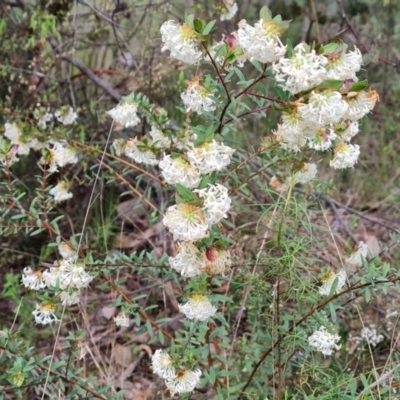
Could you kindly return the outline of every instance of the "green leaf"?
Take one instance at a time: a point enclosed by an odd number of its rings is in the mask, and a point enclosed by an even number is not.
[[[335,51],[338,47],[338,43],[328,43],[322,47],[323,49],[323,53],[331,53],[335,52]]]
[[[333,323],[336,323],[337,319],[336,311],[334,305],[331,303],[329,303],[330,312],[331,314],[331,318]]]
[[[276,92],[280,100],[284,102],[288,101],[291,95],[290,92],[286,91],[284,91],[281,87],[277,86],[275,86],[274,89]]]
[[[183,90],[184,90],[185,86],[184,77],[184,71],[181,71],[179,75],[178,81],[180,89]]]
[[[336,90],[340,89],[343,85],[343,81],[337,80],[327,80],[323,82],[316,88],[323,90],[324,89],[332,89]]]
[[[189,202],[198,201],[198,200],[197,196],[184,186],[178,183],[175,185],[179,194],[183,199],[185,202]]]
[[[195,30],[194,21],[194,15],[192,14],[185,16],[185,20],[189,27],[193,30]]]
[[[223,56],[225,57],[227,55],[228,51],[228,46],[229,45],[225,44],[219,47],[214,56],[214,60],[218,59],[218,57]]]
[[[371,292],[369,288],[367,287],[366,286],[365,293],[365,300],[368,304],[371,300]]]
[[[202,189],[206,188],[209,182],[210,178],[210,177],[208,174],[203,176],[198,187],[198,189]]]
[[[368,82],[367,80],[363,80],[363,81],[356,82],[351,85],[349,89],[349,92],[355,92],[360,91],[364,89],[368,86]]]
[[[293,45],[290,39],[287,39],[287,46],[288,58],[292,57],[294,53],[294,50]]]
[[[336,289],[338,284],[338,278],[336,277],[331,287],[329,295],[330,297],[334,295],[336,293]]]
[[[251,62],[256,69],[260,72],[263,73],[263,69],[261,65],[258,61],[254,60],[255,61],[251,61]]]
[[[260,18],[264,20],[264,21],[268,21],[272,19],[272,14],[270,10],[267,6],[265,6],[261,8],[260,13]]]
[[[240,81],[245,81],[247,84],[246,79],[242,72],[239,68],[235,67],[234,70]]]
[[[197,19],[195,19],[193,23],[194,23],[194,25],[196,32],[197,32],[201,33],[203,29],[203,22],[201,20]]]
[[[206,25],[201,33],[204,35],[205,35],[209,34],[212,29],[214,26],[216,22],[216,20],[212,20],[214,21],[211,21]]]

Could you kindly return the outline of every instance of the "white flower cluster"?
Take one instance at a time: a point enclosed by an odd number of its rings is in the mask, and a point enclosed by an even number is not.
[[[227,217],[227,213],[231,207],[231,200],[228,193],[228,189],[224,186],[219,184],[209,185],[207,188],[194,190],[194,193],[196,193],[200,199],[204,200],[202,209],[210,226],[219,223],[222,219]]]
[[[176,394],[189,393],[193,391],[199,383],[201,372],[199,369],[191,370],[177,370],[174,366],[173,360],[170,355],[163,350],[159,349],[158,348],[152,357],[152,366],[153,372],[163,379],[164,379],[167,387],[170,391],[172,396]]]
[[[337,342],[341,339],[339,335],[330,333],[327,331],[325,327],[321,326],[318,330],[313,333],[308,339],[309,345],[315,349],[315,350],[320,352],[324,355],[332,355],[333,352],[340,349],[342,345],[338,345]]]
[[[228,190],[223,186],[218,184],[216,185],[209,185],[206,189],[196,190],[194,191],[203,202],[203,206],[183,203],[172,206],[168,208],[163,220],[164,225],[168,228],[173,235],[174,240],[181,241],[198,241],[208,236],[209,231],[212,225],[220,222],[222,218],[226,217],[231,205],[231,201],[228,195]]]
[[[43,107],[38,103],[35,110],[33,114],[35,118],[38,122],[38,126],[43,129],[46,129],[48,124],[49,124],[55,119],[63,125],[65,126],[70,125],[74,123],[78,117],[78,114],[74,111],[72,107],[68,106],[63,106],[59,109],[55,110],[53,114],[50,109],[50,107]]]
[[[68,183],[69,182],[61,181],[58,184],[49,190],[50,195],[54,196],[54,201],[57,202],[62,202],[67,200],[73,197],[73,193],[69,192],[70,186]]]
[[[175,58],[185,63],[192,64],[198,63],[202,57],[202,53],[198,48],[200,43],[195,33],[186,23],[181,25],[172,20],[163,23],[160,29],[160,31],[164,45],[160,51],[170,50],[170,57]]]
[[[327,58],[322,55],[317,55],[315,50],[311,50],[309,46],[304,43],[299,43],[294,49],[292,57],[288,58],[281,58],[278,62],[273,65],[273,70],[276,80],[284,90],[286,90],[294,94],[305,91],[317,86],[326,79],[326,71],[325,67],[328,62]]]
[[[184,157],[180,156],[174,158],[170,155],[165,155],[163,159],[160,161],[159,166],[162,172],[161,172],[164,179],[168,184],[174,185],[178,183],[190,189],[198,187],[202,177],[199,170],[187,161]]]
[[[53,302],[48,302],[36,305],[36,310],[32,313],[35,317],[36,323],[45,324],[58,320],[55,315],[56,305],[56,298],[62,305],[69,306],[80,303],[80,290],[86,288],[94,277],[87,273],[83,264],[77,262],[76,257],[69,257],[62,260],[53,267],[46,270],[42,273],[41,271],[33,271],[30,267],[26,267],[23,272],[22,279],[24,286],[31,290],[41,290],[46,288],[56,287],[62,290],[56,294]],[[64,255],[68,255],[73,253],[69,246],[62,246]],[[67,252],[65,247],[70,248]]]
[[[4,127],[5,129],[4,136],[10,140],[12,145],[16,145],[17,149],[16,154],[21,155],[25,155],[29,154],[30,150],[32,149],[36,150],[40,148],[39,143],[37,139],[31,136],[27,136],[22,134],[22,132],[19,127],[16,123],[5,123]]]
[[[283,89],[293,94],[306,92],[300,99],[293,103],[293,109],[283,113],[281,122],[274,133],[278,142],[285,148],[294,151],[299,151],[305,146],[318,151],[326,151],[333,147],[334,153],[329,165],[336,169],[352,168],[358,160],[360,152],[359,146],[350,143],[351,139],[359,132],[358,120],[362,118],[373,109],[379,97],[376,91],[366,92],[362,90],[349,92],[351,83],[357,81],[356,72],[360,71],[362,59],[360,51],[356,49],[346,53],[347,47],[338,45],[334,51],[318,54],[306,44],[301,43],[294,48],[291,58],[280,58],[278,62],[273,64],[273,72],[278,83]],[[340,89],[329,88],[320,84],[328,80],[338,80],[344,82]]]
[[[207,248],[205,252],[200,251],[192,242],[185,241],[180,243],[178,246],[178,254],[174,257],[170,257],[169,260],[170,266],[183,276],[188,277],[192,277],[197,276],[204,272],[208,273],[210,275],[224,274],[231,266],[231,259],[229,251],[212,247]]]
[[[57,317],[55,313],[57,307],[55,303],[48,302],[48,303],[44,302],[40,304],[36,303],[36,308],[32,313],[35,319],[36,324],[40,324],[44,325],[53,323],[54,322],[58,321]]]
[[[207,89],[200,85],[198,79],[196,79],[189,83],[187,90],[181,95],[182,99],[187,112],[193,111],[200,115],[205,111],[210,112],[214,111],[216,108],[214,102]]]
[[[362,241],[360,241],[357,246],[357,250],[348,257],[345,262],[348,266],[355,268],[361,267],[363,264],[363,259],[365,260],[368,255],[368,246]]]
[[[135,104],[128,102],[121,102],[114,108],[106,112],[110,115],[113,120],[127,128],[128,127],[133,127],[139,124],[140,120],[137,115],[137,107]]]
[[[184,314],[188,319],[198,321],[204,322],[215,314],[218,309],[212,305],[206,296],[197,294],[190,297],[189,301],[183,305],[179,304],[179,308],[180,312]]]
[[[127,313],[123,312],[120,313],[116,316],[118,317],[114,317],[114,321],[116,325],[117,326],[125,328],[129,327],[129,316]]]
[[[381,342],[384,340],[384,336],[381,334],[379,334],[375,325],[370,325],[369,327],[367,326],[363,327],[361,331],[361,338],[365,340],[370,343],[371,346],[375,347]]]
[[[70,125],[74,123],[78,117],[77,113],[75,112],[74,111],[72,107],[68,106],[64,106],[57,110],[55,111],[54,116],[58,121],[59,122],[64,125]]]
[[[232,0],[225,0],[223,1],[226,8],[226,12],[222,13],[220,17],[221,22],[222,21],[226,20],[230,20],[236,15],[238,11],[238,7],[237,3]]]
[[[280,22],[271,20],[267,21],[262,19],[256,23],[254,27],[250,25],[245,20],[239,21],[238,38],[239,44],[247,58],[251,61],[255,60],[264,63],[271,63],[276,61],[283,57],[286,51],[286,46],[283,45],[279,38],[282,33],[280,26]]]
[[[295,183],[307,184],[308,183],[316,177],[317,173],[317,168],[316,164],[312,163],[305,163],[299,171],[298,171],[293,175],[293,179]]]
[[[197,167],[200,173],[204,175],[216,171],[220,171],[230,164],[232,156],[235,150],[221,143],[218,143],[214,140],[211,141],[204,144],[199,147],[195,147],[189,150],[186,154],[189,161],[193,166]]]
[[[349,337],[349,342],[353,342],[357,345],[357,349],[359,350],[361,349],[361,345],[364,341],[365,342],[369,343],[370,346],[375,347],[381,342],[384,340],[384,336],[382,334],[378,334],[378,331],[375,325],[371,324],[370,326],[365,326],[361,329],[360,336],[358,336],[350,334]]]
[[[75,149],[62,142],[56,142],[50,141],[44,146],[47,150],[48,154],[39,161],[43,164],[49,164],[49,172],[57,172],[59,167],[63,167],[68,164],[76,164],[78,161],[77,153]]]
[[[335,273],[331,270],[328,271],[326,275],[322,278],[322,285],[319,289],[319,294],[321,295],[328,296],[331,292],[332,287],[335,281],[337,280],[337,284],[335,292],[337,294],[341,292],[343,288],[346,284],[346,273],[344,269],[342,269],[337,273]]]

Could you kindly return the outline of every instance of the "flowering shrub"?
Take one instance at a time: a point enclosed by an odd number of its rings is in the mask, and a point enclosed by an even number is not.
[[[35,263],[23,269],[22,286],[38,295],[30,313],[34,318],[24,323],[57,326],[58,334],[70,307],[85,316],[87,291],[112,292],[118,296],[112,304],[121,310],[110,322],[123,331],[137,326],[135,335],[148,334],[154,351],[148,361],[161,391],[168,389],[171,396],[203,391],[218,399],[285,398],[314,394],[312,387],[297,384],[296,375],[307,376],[312,369],[345,351],[341,319],[345,319],[342,306],[353,296],[363,296],[366,301],[399,280],[398,272],[373,254],[362,241],[356,251],[343,261],[334,236],[323,239],[335,243],[339,261],[325,272],[314,268],[315,257],[312,246],[319,247],[318,241],[304,223],[307,213],[297,195],[302,191],[312,194],[318,179],[317,164],[328,165],[334,169],[352,169],[358,162],[360,146],[352,142],[360,130],[360,120],[371,112],[380,96],[357,76],[362,66],[362,52],[339,41],[320,45],[301,43],[294,45],[283,37],[290,24],[264,7],[257,22],[240,21],[236,30],[217,42],[212,34],[216,20],[207,23],[188,14],[183,24],[169,19],[160,26],[162,48],[171,58],[195,67],[180,74],[184,117],[182,124],[172,121],[167,111],[155,104],[141,92],[131,93],[106,112],[109,129],[105,146],[87,145],[85,140],[77,140],[79,112],[64,104],[55,109],[38,104],[30,118],[10,116],[4,127],[0,145],[1,168],[6,178],[1,184],[4,190],[1,202],[3,235],[16,235],[22,228],[27,235],[49,234],[50,249],[56,249],[52,263]],[[149,208],[155,226],[157,217],[162,221],[166,255],[149,252],[127,254],[105,251],[102,255],[85,245],[86,215],[79,234],[75,228],[70,238],[63,234],[63,209],[74,201],[82,176],[95,186],[103,178],[108,186],[119,180]],[[4,356],[13,367],[4,375],[13,386],[36,385],[37,392],[49,390],[51,397],[68,385],[67,398],[122,398],[123,394],[113,392],[112,384],[102,386],[84,380],[79,362],[89,351],[90,333],[70,334],[66,343],[69,355],[54,364],[53,354],[48,365],[43,362],[34,368],[28,347],[19,348],[17,334],[4,328],[0,340]],[[124,292],[124,283],[116,270],[120,267],[129,268],[132,274],[143,274],[163,288],[163,281],[173,282],[175,292],[184,299],[177,307],[180,323],[177,329],[169,327],[171,320],[139,297],[132,298]],[[279,114],[279,123],[254,155],[244,159],[233,138],[244,119],[265,120],[267,110]],[[245,236],[239,232],[248,224],[238,211],[247,207],[249,216],[259,207],[266,218],[258,222],[266,228],[257,242],[256,251],[238,246]],[[37,167],[36,185],[22,183],[15,174],[28,157]],[[344,370],[339,388],[342,398],[354,398],[361,391],[351,382],[354,377]],[[156,196],[142,193],[141,180],[149,187],[168,195],[167,203],[155,204]],[[383,336],[364,328],[359,337],[376,346],[383,341]],[[220,20],[231,20],[239,8],[236,3],[227,0]],[[251,180],[264,170],[269,182],[252,192]],[[136,186],[128,176],[132,170],[139,172]],[[316,396],[324,392],[323,384],[317,382]],[[186,90],[182,86],[186,73],[191,75]],[[248,319],[247,328],[240,327],[244,312]],[[74,381],[67,370],[72,362],[74,366]],[[254,204],[258,191],[266,196]],[[112,130],[117,136],[108,148]],[[257,165],[256,156],[263,156],[261,165]],[[87,204],[92,207],[94,189]],[[145,272],[146,264],[155,268]],[[75,168],[68,174],[66,166]],[[142,123],[143,131],[135,130]],[[35,196],[26,196],[32,190]]]

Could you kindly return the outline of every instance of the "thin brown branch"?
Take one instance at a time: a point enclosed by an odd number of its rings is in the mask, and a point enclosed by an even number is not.
[[[60,55],[62,59],[63,59],[76,67],[83,73],[99,87],[102,89],[111,97],[117,102],[121,101],[122,96],[94,73],[85,65],[79,61],[70,56],[65,55],[60,45],[54,37],[49,39],[51,45],[56,53]]]

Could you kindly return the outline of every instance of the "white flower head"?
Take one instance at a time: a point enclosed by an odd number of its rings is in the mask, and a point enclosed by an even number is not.
[[[348,105],[348,109],[345,115],[345,118],[351,120],[358,120],[362,118],[367,114],[374,108],[376,103],[379,99],[378,93],[374,90],[368,92],[362,91],[354,92],[350,92],[344,99]]]
[[[384,336],[382,334],[378,334],[378,332],[375,325],[371,325],[368,327],[366,326],[362,328],[361,333],[361,338],[366,340],[366,341],[370,343],[371,346],[375,347],[381,342],[384,340]]]
[[[215,275],[219,274],[224,275],[231,267],[232,263],[230,254],[228,250],[211,247],[206,248],[206,257],[207,261],[206,265],[205,270],[209,275]]]
[[[192,64],[198,63],[202,57],[202,53],[198,48],[200,42],[197,38],[195,32],[185,23],[181,25],[172,20],[170,20],[163,23],[160,29],[160,31],[164,45],[160,51],[170,50],[170,57],[177,59],[185,63]]]
[[[65,291],[61,291],[60,296],[61,304],[66,306],[70,306],[74,305],[79,304],[80,300],[80,295],[78,291],[72,290],[63,290]]]
[[[180,370],[173,379],[165,381],[167,387],[170,391],[172,396],[176,393],[189,393],[193,391],[196,387],[200,381],[201,371],[198,369],[194,370]]]
[[[161,170],[161,173],[165,181],[169,184],[174,185],[178,183],[190,189],[197,188],[201,180],[201,175],[198,169],[182,157],[177,157],[173,158],[171,155],[167,155],[160,161],[159,166]]]
[[[350,142],[352,138],[358,134],[359,130],[359,125],[358,121],[348,121],[348,123],[341,123],[335,124],[335,131],[337,136],[342,140],[346,142]]]
[[[306,184],[308,183],[316,177],[317,173],[317,168],[316,164],[312,163],[305,163],[301,169],[294,174],[293,179],[295,183],[299,183]]]
[[[309,139],[308,144],[309,148],[311,148],[317,151],[325,151],[331,148],[333,144],[333,142],[337,137],[334,129],[332,125],[330,125],[323,127],[316,127],[316,135],[311,139]]]
[[[152,356],[152,365],[153,373],[157,374],[160,377],[169,381],[176,377],[176,373],[171,356],[162,349],[158,349]]]
[[[68,125],[73,124],[78,117],[77,113],[75,112],[74,111],[72,107],[68,106],[64,106],[59,109],[59,110],[55,111],[54,116],[58,121],[64,125]]]
[[[303,119],[310,125],[323,126],[338,122],[343,118],[348,110],[348,104],[342,98],[341,93],[330,90],[325,90],[321,92],[312,91],[308,98],[308,104],[300,104],[298,108],[298,112]]]
[[[368,246],[362,241],[361,240],[358,244],[357,249],[354,253],[350,254],[352,255],[346,259],[345,263],[350,266],[356,268],[360,267],[364,264],[362,264],[362,260],[367,258],[368,254]]]
[[[329,165],[335,169],[339,169],[352,168],[357,163],[360,153],[360,145],[354,145],[344,142],[337,145],[334,150],[334,156]]]
[[[214,102],[210,95],[212,94],[205,88],[199,84],[198,78],[196,78],[190,82],[186,91],[180,95],[182,99],[187,112],[193,111],[200,115],[205,111],[210,112],[215,111],[216,107]]]
[[[37,121],[38,119],[38,126],[43,129],[45,129],[49,123],[53,121],[54,116],[53,115],[50,111],[50,107],[41,107],[40,103],[38,103],[33,113],[34,116]]]
[[[158,165],[159,161],[154,153],[150,149],[137,145],[138,141],[134,138],[135,139],[129,139],[126,144],[125,149],[125,155],[129,158],[133,159],[136,163],[142,163],[150,165]]]
[[[362,62],[362,55],[359,49],[356,46],[354,51],[350,51],[346,53],[346,49],[341,49],[337,52],[327,54],[328,62],[325,67],[326,69],[326,79],[337,80],[343,80],[341,81],[350,80],[357,81],[356,73],[360,70]]]
[[[72,257],[75,253],[75,250],[68,244],[63,242],[64,243],[59,244],[58,249],[60,254],[63,259]]]
[[[327,58],[322,55],[317,55],[315,50],[311,50],[309,46],[304,43],[299,43],[294,49],[292,57],[288,58],[281,58],[278,62],[273,65],[273,71],[275,75],[275,79],[282,88],[294,94],[312,89],[322,83],[326,78],[326,71],[325,67],[328,61]]]
[[[51,148],[47,147],[48,145],[46,147],[49,153],[39,161],[43,164],[49,164],[49,172],[54,172],[58,171],[58,167],[63,167],[67,164],[76,164],[78,161],[77,153],[76,150],[59,142],[53,142]]]
[[[59,268],[57,267],[53,267],[43,272],[43,279],[47,287],[56,287],[59,282]]]
[[[203,206],[202,208],[205,214],[210,226],[219,223],[222,219],[227,217],[227,214],[231,207],[231,200],[228,194],[228,190],[225,186],[218,184],[213,185],[209,184],[207,188],[203,189],[194,190],[198,197],[204,200]]]
[[[289,180],[285,180],[285,182],[282,182],[277,176],[273,176],[270,180],[269,184],[272,188],[274,190],[278,192],[287,192],[290,186],[290,182],[287,181]]]
[[[52,303],[46,303],[44,302],[40,304],[36,303],[36,308],[32,313],[35,318],[35,320],[36,324],[40,324],[44,325],[53,323],[54,322],[58,321],[57,317],[55,314],[56,308],[57,308],[56,304]]]
[[[204,255],[192,242],[184,241],[177,246],[178,250],[178,254],[174,257],[169,257],[169,265],[183,276],[188,277],[193,277],[201,274],[206,266],[206,259]]]
[[[189,301],[183,305],[179,304],[179,308],[180,312],[184,314],[188,319],[193,320],[204,322],[209,318],[215,315],[217,308],[212,305],[206,296],[197,294],[190,297]]]
[[[325,327],[321,326],[318,330],[313,333],[308,339],[309,345],[315,349],[315,350],[320,352],[324,355],[332,355],[333,352],[340,349],[342,345],[338,345],[337,342],[341,339],[339,335],[335,334],[332,334],[327,331]]]
[[[332,287],[337,278],[337,285],[335,291],[336,294],[340,293],[345,285],[346,285],[346,273],[344,269],[342,269],[337,273],[335,273],[331,270],[330,269],[321,280],[322,281],[322,285],[319,289],[319,294],[324,296],[328,296],[331,292]]]
[[[221,22],[222,21],[226,20],[230,20],[236,15],[238,11],[238,7],[237,3],[232,1],[233,0],[225,0],[224,3],[224,4],[226,8],[226,12],[222,13],[220,17]]]
[[[247,58],[251,61],[255,60],[264,63],[271,63],[276,61],[283,57],[286,51],[286,46],[283,45],[279,38],[279,37],[283,32],[279,22],[271,20],[268,21],[261,19],[253,27],[244,20],[239,22],[238,39],[239,44]]]
[[[170,140],[168,136],[164,135],[164,133],[159,129],[154,126],[152,126],[150,131],[149,134],[150,135],[152,139],[152,143],[156,148],[161,149],[168,149],[172,146],[173,142]]]
[[[62,181],[56,185],[56,186],[51,189],[50,189],[49,193],[54,197],[55,202],[62,202],[67,200],[73,197],[72,193],[68,191],[70,186],[68,182]]]
[[[114,317],[114,321],[116,325],[117,326],[126,328],[129,327],[129,315],[125,312],[121,312],[116,316],[118,317]]]
[[[214,171],[220,171],[224,168],[230,164],[232,155],[236,150],[222,144],[217,143],[214,139],[210,142],[205,143],[199,147],[196,147],[189,150],[186,155],[190,163],[196,167],[197,167],[201,174],[206,174],[210,173]]]
[[[80,360],[84,358],[89,351],[89,348],[88,343],[86,340],[82,339],[78,339],[76,342],[76,345],[79,350],[79,358]]]
[[[187,130],[183,130],[177,134],[174,138],[174,145],[178,150],[182,150],[190,148],[192,148],[194,142],[197,138],[197,134],[196,134],[192,131],[189,129],[185,129]]]
[[[92,276],[86,272],[83,264],[77,262],[75,257],[70,258],[61,260],[59,264],[58,277],[60,284],[60,288],[64,289],[68,288],[77,289],[86,288],[93,279],[93,276]]]
[[[113,141],[112,146],[113,146],[115,150],[115,154],[119,157],[123,154],[125,153],[126,143],[127,142],[123,139],[119,138]]]
[[[30,153],[30,149],[37,149],[38,143],[37,139],[35,138],[24,135],[16,123],[5,123],[4,128],[5,126],[4,136],[10,140],[12,144],[18,146],[16,154],[21,155],[26,155]]]
[[[137,115],[137,107],[135,104],[128,102],[121,102],[114,108],[106,112],[115,122],[119,123],[125,127],[133,127],[139,124],[140,120]]]
[[[296,152],[300,151],[303,146],[307,143],[307,141],[315,136],[315,133],[299,114],[295,112],[282,112],[282,123],[278,125],[277,130],[273,132],[277,140],[283,148]]]
[[[22,282],[24,286],[32,290],[40,290],[47,286],[46,285],[46,284],[43,280],[42,273],[39,271],[34,272],[30,267],[27,267],[23,269]]]
[[[164,225],[168,228],[173,235],[173,239],[176,241],[198,241],[208,236],[209,230],[209,225],[207,220],[200,207],[189,204],[180,204],[174,205],[168,208],[163,220]]]

